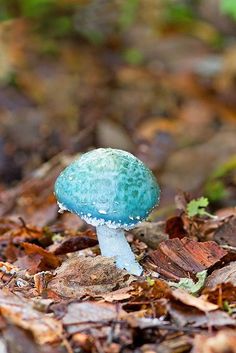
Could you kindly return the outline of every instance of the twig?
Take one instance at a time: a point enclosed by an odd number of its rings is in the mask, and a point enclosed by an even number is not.
[[[98,340],[94,340],[94,344],[98,352],[99,353],[104,353],[104,351],[102,347],[100,342]]]
[[[68,353],[74,353],[74,351],[71,346],[67,338],[63,337],[62,339],[62,343],[66,349]]]
[[[222,248],[234,251],[236,252],[236,247],[230,246],[226,244],[225,245],[221,245]]]

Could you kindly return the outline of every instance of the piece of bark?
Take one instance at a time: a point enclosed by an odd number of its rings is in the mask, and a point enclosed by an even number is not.
[[[178,280],[181,278],[193,277],[194,279],[195,274],[212,267],[214,265],[227,255],[227,251],[218,246],[215,242],[211,241],[207,242],[197,242],[185,237],[186,238],[180,239],[177,238],[164,241],[159,245],[158,249],[149,254],[149,262],[152,266],[152,269],[164,276],[165,278],[173,280]]]

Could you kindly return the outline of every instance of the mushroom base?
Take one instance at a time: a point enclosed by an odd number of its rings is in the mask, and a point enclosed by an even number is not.
[[[125,237],[124,230],[120,229],[113,229],[104,225],[102,226],[97,226],[96,231],[97,229],[97,235],[101,252],[102,255],[108,257],[114,257],[116,262],[116,266],[121,269],[126,269],[130,274],[139,275],[143,272],[143,270],[136,260],[134,254],[131,249]]]

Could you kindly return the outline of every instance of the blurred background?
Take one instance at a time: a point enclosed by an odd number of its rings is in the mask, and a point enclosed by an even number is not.
[[[18,214],[28,221],[43,225],[50,223],[57,211],[52,193],[53,184],[58,173],[76,154],[98,147],[110,147],[123,149],[132,152],[152,168],[162,187],[162,200],[156,216],[161,217],[173,213],[175,195],[181,191],[190,192],[192,196],[206,195],[211,203],[212,210],[235,206],[236,190],[236,0],[59,0],[0,0],[0,215]]]

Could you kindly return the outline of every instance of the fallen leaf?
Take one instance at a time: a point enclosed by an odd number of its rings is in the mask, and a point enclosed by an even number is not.
[[[103,326],[110,325],[111,321],[115,320],[119,320],[125,314],[124,310],[118,309],[119,308],[115,305],[107,303],[85,302],[80,303],[70,303],[67,307],[67,312],[62,319],[62,322],[66,329],[69,334],[82,331],[89,328],[90,329],[97,326],[98,323]]]
[[[230,217],[227,222],[223,223],[222,225],[218,227],[214,233],[213,239],[218,243],[222,245],[225,244],[234,247],[236,247],[236,236],[235,238],[236,230],[236,217]]]
[[[51,343],[61,340],[62,334],[62,327],[60,322],[54,318],[45,314],[41,313],[33,308],[33,306],[29,300],[25,300],[9,293],[10,292],[5,293],[2,291],[0,291],[0,310],[1,314],[7,321],[20,327],[27,330],[31,331],[34,336],[35,340],[40,344]]]
[[[10,219],[1,217],[0,220],[0,234],[2,235],[7,232],[11,230],[15,230],[19,228],[19,222],[16,222]]]
[[[93,345],[94,347],[94,341],[90,334],[83,333],[76,333],[72,335],[72,339],[74,343],[77,347],[78,344],[80,351],[82,348],[82,351],[87,352],[93,351],[92,350]]]
[[[193,346],[192,353],[228,353],[228,352],[232,353],[236,353],[236,334],[235,330],[223,330],[214,334],[209,336],[205,335],[196,335],[193,341]]]
[[[74,236],[64,240],[64,241],[56,246],[56,248],[54,248],[53,253],[56,255],[60,255],[73,252],[97,245],[98,243],[97,239],[86,236],[80,235],[78,236]]]
[[[158,249],[149,254],[149,258],[151,261],[152,269],[169,279],[178,280],[181,278],[186,278],[190,276],[194,276],[195,274],[211,267],[221,260],[228,252],[220,248],[214,241],[204,242],[197,242],[186,238],[180,239],[177,238],[164,241],[159,245]]]
[[[36,273],[34,276],[34,280],[36,291],[37,291],[39,295],[43,295],[44,291],[48,288],[47,287],[49,281],[53,276],[53,274],[51,272],[47,271],[43,271]]]
[[[194,327],[208,328],[209,327],[215,327],[236,326],[236,320],[229,316],[229,314],[220,310],[208,311],[206,315],[206,313],[198,309],[193,307],[189,311],[189,306],[177,301],[170,301],[167,305],[167,310],[172,319],[178,326],[183,327],[187,325]]]
[[[175,333],[169,336],[168,338],[168,334],[165,336],[161,336],[161,342],[159,342],[155,344],[145,344],[140,347],[140,352],[143,353],[171,353],[180,353],[189,352],[191,348],[191,343],[188,336],[181,334]],[[170,329],[170,331],[179,332],[178,328],[174,327],[171,324]],[[167,326],[167,328],[163,327],[165,333],[168,328]],[[156,328],[153,325],[154,329]]]
[[[126,308],[133,310],[134,307],[136,311],[138,307],[140,311],[145,311],[146,315],[154,317],[158,317],[166,314],[166,304],[168,300],[171,296],[171,289],[165,281],[158,279],[156,279],[152,281],[134,282],[133,285],[133,289],[131,292],[131,298],[125,307]]]
[[[218,306],[215,304],[209,302],[199,297],[200,298],[195,297],[192,295],[181,289],[177,289],[173,291],[172,290],[172,295],[175,299],[180,301],[185,304],[196,308],[204,312],[206,312],[218,309]]]
[[[231,283],[235,286],[236,286],[236,261],[232,262],[228,265],[220,269],[218,269],[212,272],[212,273],[207,279],[206,283],[206,287],[208,287],[213,288],[219,284],[230,282]]]
[[[205,208],[208,206],[209,202],[207,198],[205,197],[199,197],[201,198],[191,200],[188,204],[187,207],[186,212],[187,210],[187,215],[190,217],[198,216],[202,216],[207,215]]]
[[[174,238],[178,238],[180,239],[186,236],[187,234],[186,230],[184,228],[184,224],[182,219],[180,216],[176,216],[168,219],[167,218],[165,229],[165,233],[167,233],[169,235],[170,239]]]
[[[65,165],[65,155],[59,154],[38,168],[30,178],[26,178],[20,183],[10,190],[6,190],[0,194],[0,216],[13,216],[22,217],[27,223],[36,224],[39,226],[44,226],[50,223],[56,219],[58,209],[53,192],[53,186],[56,178]]]
[[[216,304],[222,308],[222,309],[226,309],[225,304],[226,303],[231,304],[231,305],[236,303],[236,286],[231,283],[227,282],[229,283],[225,283],[219,284],[213,288],[206,288],[202,291],[202,295],[204,295],[207,299],[209,301]]]
[[[203,287],[205,283],[207,275],[207,271],[205,270],[196,274],[196,278],[199,280],[195,283],[191,278],[181,278],[179,282],[178,283],[172,282],[168,282],[169,285],[175,287],[183,289],[191,294],[197,294]]]
[[[169,298],[171,293],[171,290],[168,284],[164,281],[159,279],[155,279],[151,284],[147,281],[139,282],[134,282],[133,285],[133,289],[132,294],[131,292],[133,299],[129,302],[132,303],[132,302],[139,303],[137,302],[143,303],[147,303],[147,304],[161,298]]]
[[[55,344],[48,344],[38,345],[35,341],[33,336],[29,334],[28,330],[25,330],[19,327],[11,325],[8,325],[2,333],[3,339],[6,345],[6,349],[4,350],[0,342],[0,349],[1,353],[5,353],[9,352],[14,353],[19,352],[17,353],[22,353],[27,351],[27,353],[58,353],[60,350],[61,343]]]
[[[142,222],[142,223],[130,231],[136,237],[140,240],[146,244],[151,248],[154,249],[163,241],[168,239],[168,234],[166,234],[165,229],[165,222]]]
[[[118,269],[115,265],[113,259],[100,256],[93,257],[79,256],[74,256],[62,263],[62,264],[54,273],[54,277],[47,286],[61,296],[69,298],[80,298],[86,295],[95,296],[115,290],[127,286],[135,279],[124,270]]]
[[[30,274],[34,274],[37,272],[46,270],[50,269],[54,269],[58,267],[61,263],[58,257],[52,253],[48,251],[37,245],[29,243],[24,243],[20,244],[22,245],[26,254],[26,256],[20,257],[14,264],[23,269],[27,269]]]
[[[120,301],[118,302],[125,300],[125,299],[129,299],[131,297],[131,293],[130,292],[132,291],[133,287],[129,286],[130,287],[126,287],[119,289],[118,290],[106,293],[100,295],[105,301],[109,302]]]

